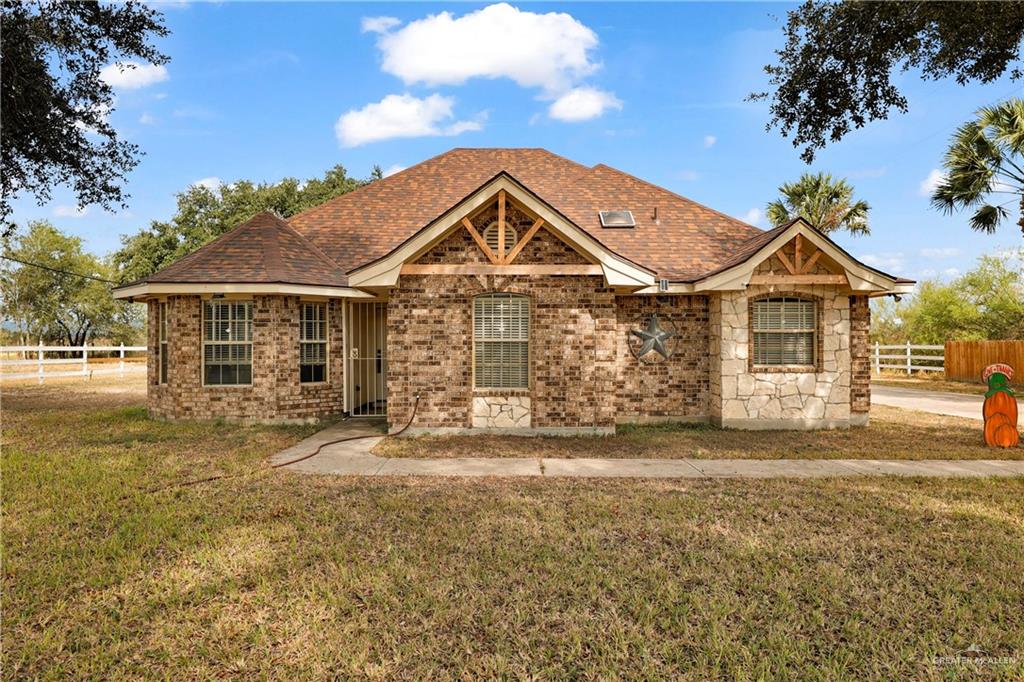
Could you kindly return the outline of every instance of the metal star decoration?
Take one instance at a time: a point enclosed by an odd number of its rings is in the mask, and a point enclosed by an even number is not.
[[[650,315],[645,329],[631,329],[629,333],[642,341],[640,347],[633,352],[639,360],[652,351],[658,353],[663,359],[667,360],[671,354],[664,343],[676,336],[673,332],[663,329],[659,326],[657,314]]]

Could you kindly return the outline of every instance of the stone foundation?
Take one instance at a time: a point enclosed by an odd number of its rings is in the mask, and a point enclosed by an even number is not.
[[[528,429],[531,425],[531,399],[527,396],[474,396],[473,401],[472,427],[477,428],[507,428]]]

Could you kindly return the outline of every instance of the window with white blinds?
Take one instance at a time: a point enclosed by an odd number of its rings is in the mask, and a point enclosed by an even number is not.
[[[810,366],[815,364],[817,324],[816,301],[790,297],[776,297],[754,301],[752,306],[753,360],[754,365],[773,366]]]
[[[529,347],[530,303],[528,297],[514,294],[487,294],[474,298],[474,387],[479,388],[529,388]]]
[[[323,382],[327,380],[327,307],[325,303],[302,303],[301,307],[300,324],[300,382],[305,383]]]
[[[204,301],[203,306],[203,349],[204,385],[243,385],[252,383],[252,354],[253,308],[251,302],[224,301]]]
[[[493,253],[499,254],[499,235],[498,222],[496,221],[486,227],[482,235],[483,238]],[[504,255],[507,255],[518,242],[518,235],[515,229],[510,225],[506,224],[505,231]]]

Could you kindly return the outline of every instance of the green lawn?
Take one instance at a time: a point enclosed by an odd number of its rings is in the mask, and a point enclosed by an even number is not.
[[[772,678],[973,678],[978,671],[1007,680],[1024,677],[1024,479],[903,480],[899,479],[632,481],[470,480],[394,480],[315,477],[261,469],[268,455],[300,438],[310,429],[170,424],[148,421],[135,393],[25,390],[3,392],[3,567],[2,674],[7,679],[261,677],[280,679],[336,677],[439,679],[491,677],[755,679]],[[937,666],[933,657],[953,655],[973,643],[1005,661],[989,666]],[[148,495],[137,490],[218,471],[263,473]]]
[[[621,428],[615,436],[582,437],[430,436],[390,439],[378,444],[374,450],[379,456],[421,458],[448,457],[539,457],[562,458],[597,457],[633,458],[854,459],[1024,459],[1024,446],[1006,450],[994,450],[984,446],[981,421],[937,415],[882,406],[873,406],[870,426],[840,430],[792,431],[764,431],[758,432],[718,429],[706,424],[670,424]]]

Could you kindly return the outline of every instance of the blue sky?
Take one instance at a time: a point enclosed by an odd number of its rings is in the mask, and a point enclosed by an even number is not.
[[[120,133],[147,153],[129,180],[130,208],[112,215],[92,206],[81,216],[70,193],[59,191],[44,208],[24,197],[16,203],[16,220],[44,218],[81,237],[98,254],[116,249],[121,235],[173,215],[176,193],[197,182],[316,177],[338,162],[362,178],[377,164],[388,170],[406,167],[455,146],[541,146],[585,164],[607,163],[764,228],[763,210],[778,186],[808,170],[796,149],[775,130],[766,131],[767,105],[743,102],[746,93],[766,86],[762,68],[782,40],[781,25],[788,5],[747,3],[727,4],[450,4],[229,3],[160,5],[172,34],[159,45],[172,59],[166,67],[113,76],[118,98],[110,119]],[[871,206],[871,237],[837,237],[855,255],[884,270],[910,277],[950,276],[969,268],[975,257],[1021,244],[1020,231],[1012,221],[992,237],[970,231],[966,215],[945,216],[931,209],[924,187],[939,165],[949,134],[979,106],[1024,92],[1024,84],[1003,80],[984,86],[959,87],[953,81],[925,82],[910,73],[898,79],[910,102],[910,113],[868,126],[822,152],[811,168],[847,177]]]

